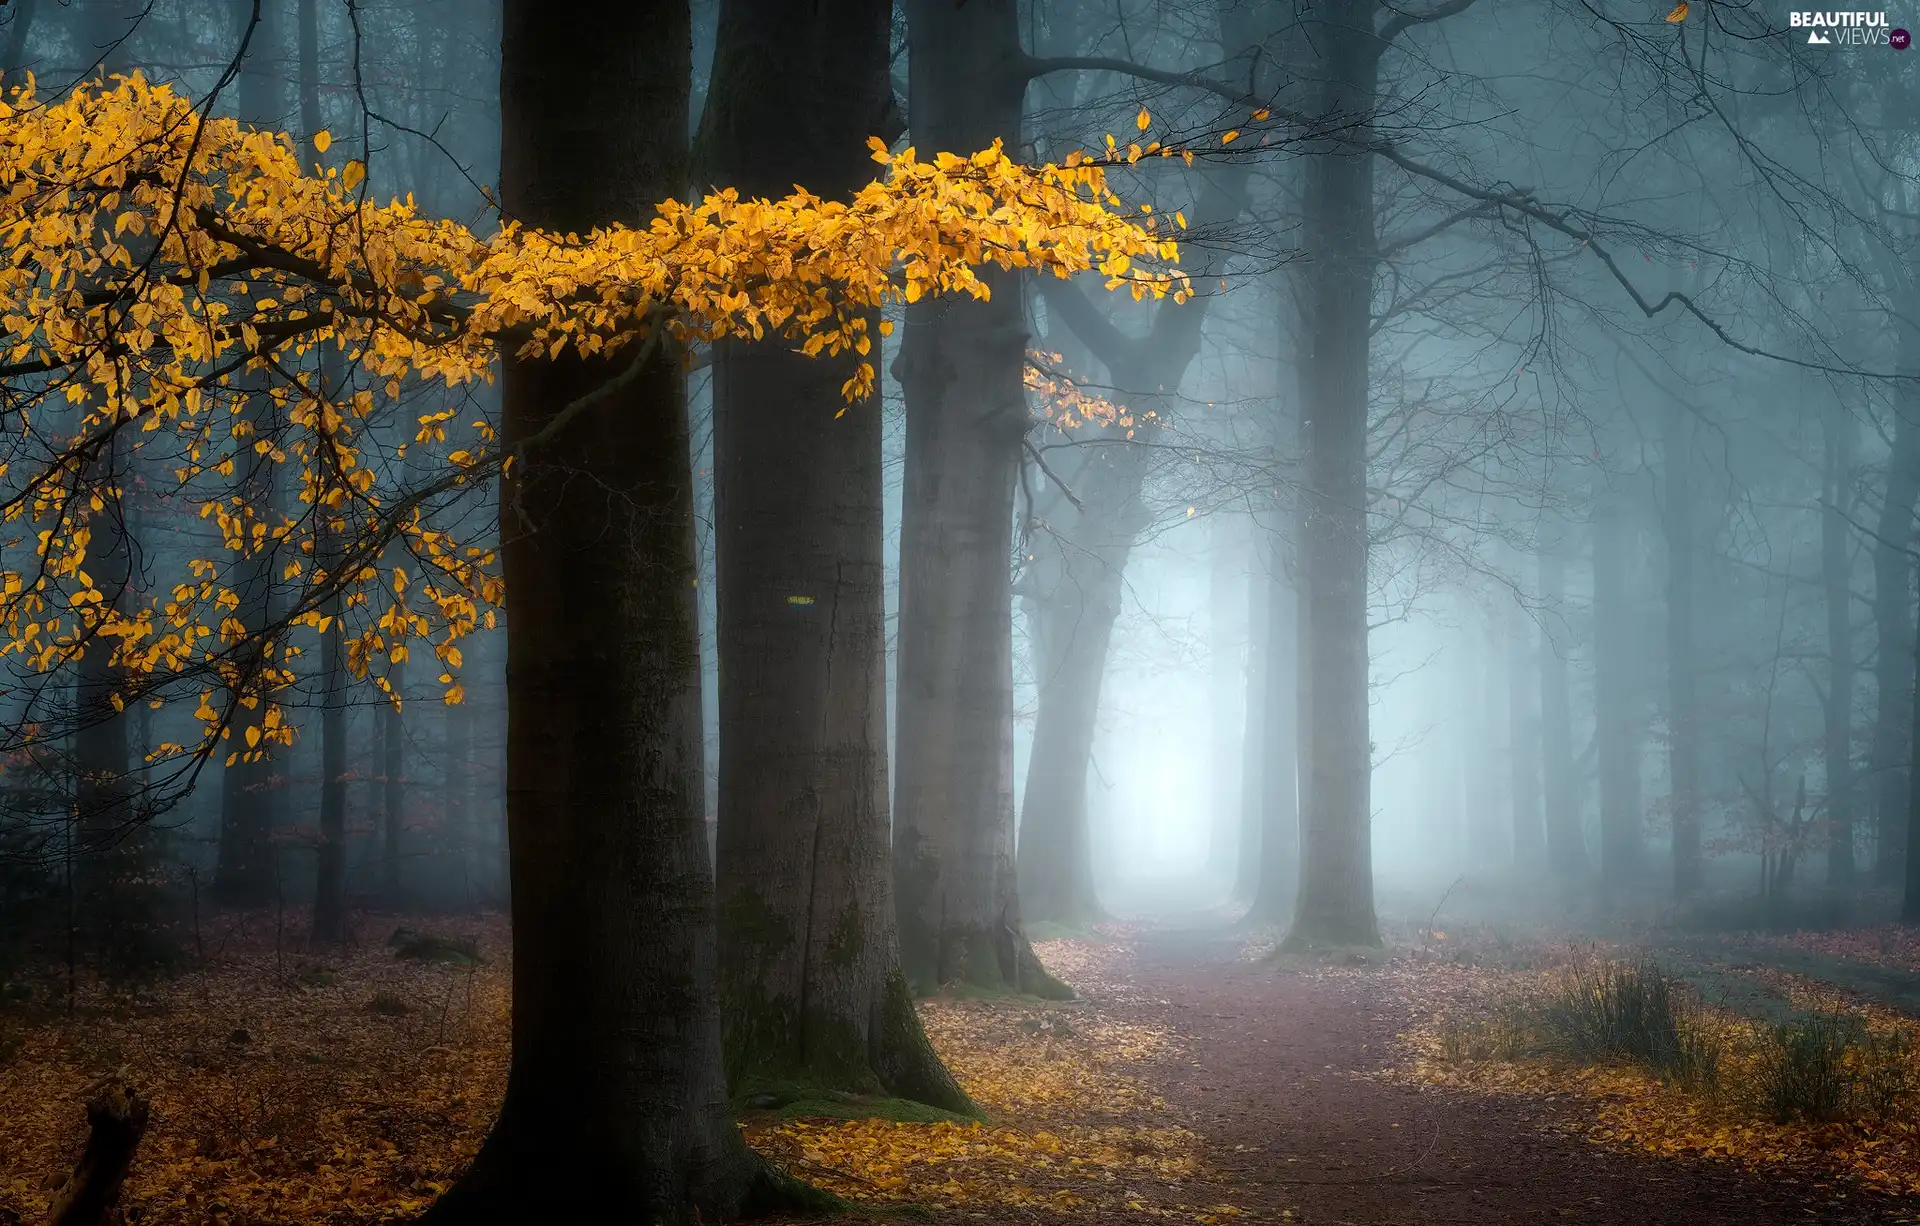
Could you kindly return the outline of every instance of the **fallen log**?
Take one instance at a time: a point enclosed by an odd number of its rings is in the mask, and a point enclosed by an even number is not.
[[[44,1226],[110,1226],[119,1219],[116,1209],[124,1182],[149,1120],[149,1103],[117,1077],[95,1087],[86,1109],[89,1132],[87,1142],[69,1177],[51,1195]]]

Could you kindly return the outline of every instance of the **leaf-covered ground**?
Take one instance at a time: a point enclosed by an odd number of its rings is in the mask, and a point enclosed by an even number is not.
[[[1237,940],[1109,930],[1106,940],[1042,942],[1041,958],[1083,994],[1076,1002],[933,1000],[924,1009],[932,1040],[992,1120],[976,1125],[814,1120],[750,1120],[748,1137],[774,1160],[868,1208],[919,1206],[938,1223],[1300,1222],[1386,1226],[1498,1222],[1773,1223],[1901,1220],[1905,1203],[1866,1187],[1906,1188],[1911,1132],[1870,1144],[1840,1132],[1800,1135],[1714,1122],[1649,1078],[1482,1062],[1465,1068],[1437,1047],[1434,1019],[1546,970],[1554,954],[1508,946],[1464,954],[1456,936],[1411,938],[1397,954],[1350,963],[1276,962]],[[0,1013],[0,1208],[37,1221],[48,1175],[63,1171],[80,1139],[80,1104],[89,1085],[122,1068],[154,1102],[154,1120],[127,1190],[134,1223],[359,1226],[411,1216],[456,1174],[483,1136],[504,1083],[508,1014],[507,930],[499,919],[438,922],[433,932],[475,941],[485,961],[453,965],[396,960],[381,942],[390,925],[368,919],[364,947],[320,962],[295,955],[269,919],[210,926],[203,936],[206,968],[136,994],[77,990],[70,1015],[57,995],[32,1016]],[[1777,976],[1773,989],[1803,1001],[1827,989]]]

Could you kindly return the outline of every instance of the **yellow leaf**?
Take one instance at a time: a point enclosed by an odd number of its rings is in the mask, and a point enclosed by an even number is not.
[[[1679,23],[1685,20],[1689,12],[1689,4],[1684,0],[1680,0],[1667,15],[1665,21],[1669,23]]]
[[[1144,131],[1150,126],[1151,120],[1150,113],[1146,108],[1142,108],[1138,113],[1135,121],[1137,129]]]
[[[245,728],[245,739],[250,749],[258,746],[262,733],[260,726],[250,725]]]
[[[330,148],[331,138],[329,131],[321,130],[313,134],[312,142],[316,151],[323,154]]]
[[[1223,145],[1232,143],[1239,135],[1238,129],[1228,131],[1222,138]]]
[[[347,163],[342,175],[343,190],[351,191],[365,178],[365,165],[356,159]]]

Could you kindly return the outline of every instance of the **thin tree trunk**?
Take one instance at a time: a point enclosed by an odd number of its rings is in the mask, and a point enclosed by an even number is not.
[[[1297,891],[1301,842],[1300,755],[1304,747],[1300,721],[1304,703],[1300,688],[1302,646],[1299,623],[1298,567],[1294,563],[1292,524],[1265,534],[1268,552],[1261,743],[1264,747],[1258,830],[1258,855],[1250,891],[1250,919],[1278,924],[1289,918]]]
[[[337,596],[327,599],[321,610],[329,620],[322,637],[321,799],[316,857],[316,877],[312,940],[317,945],[340,945],[346,940],[345,869],[346,865],[347,747],[345,688],[344,630],[341,619],[341,602]],[[318,542],[322,565],[331,573],[338,560],[337,547],[329,534],[323,531]],[[323,373],[321,380],[325,395],[331,395],[335,383]]]
[[[1677,404],[1670,413],[1664,441],[1663,470],[1667,553],[1666,632],[1668,696],[1671,851],[1674,896],[1684,899],[1701,889],[1704,874],[1698,780],[1699,723],[1694,622],[1695,589],[1694,566],[1696,552],[1691,495],[1691,413]]]
[[[33,27],[39,0],[21,0],[13,8],[11,19],[7,24],[4,50],[0,50],[0,71],[10,78],[24,66],[28,39]]]
[[[1316,150],[1305,166],[1305,343],[1300,368],[1306,454],[1302,538],[1301,670],[1312,732],[1310,751],[1302,755],[1307,775],[1301,823],[1301,871],[1288,949],[1381,943],[1374,907],[1371,846],[1366,458],[1372,285],[1376,262],[1372,155],[1345,142]],[[1334,0],[1308,28],[1319,49],[1321,117],[1363,139],[1375,104],[1379,48],[1372,0]]]
[[[1893,446],[1888,461],[1885,489],[1873,546],[1874,586],[1873,611],[1876,635],[1876,715],[1870,751],[1878,824],[1877,871],[1882,882],[1897,881],[1906,863],[1910,719],[1909,697],[1915,686],[1912,585],[1914,564],[1908,549],[1913,538],[1915,500],[1920,493],[1920,296],[1909,283],[1902,286],[1901,309],[1896,321],[1901,379],[1894,388]],[[1908,269],[1907,278],[1920,274],[1920,269]]]
[[[399,910],[403,902],[402,864],[405,811],[405,728],[402,709],[389,702],[382,709],[382,830],[384,841],[382,860],[382,887],[386,906]],[[402,661],[388,665],[387,679],[395,696],[404,697],[406,663]]]
[[[1239,817],[1243,807],[1240,792],[1244,771],[1240,761],[1244,746],[1247,651],[1247,546],[1245,517],[1217,513],[1209,526],[1208,646],[1210,679],[1209,718],[1211,722],[1209,789],[1210,807],[1208,877],[1225,876],[1238,836]]]
[[[748,1150],[727,1108],[723,1070],[712,877],[702,831],[703,769],[692,495],[684,380],[678,355],[664,346],[610,402],[583,414],[502,480],[501,512],[510,683],[506,751],[514,894],[511,1069],[499,1118],[469,1168],[426,1216],[431,1223],[732,1220],[791,1188]],[[686,182],[691,13],[685,0],[596,0],[557,8],[543,0],[505,0],[502,47],[502,203],[509,215],[556,231],[584,233],[604,222],[643,223],[653,202],[680,194]],[[631,348],[607,358],[505,359],[501,445],[514,448],[636,359]]]
[[[1632,526],[1619,499],[1603,494],[1593,525],[1593,619],[1596,737],[1599,774],[1601,875],[1608,888],[1616,891],[1636,879],[1642,870],[1643,850],[1639,749],[1634,727],[1635,711],[1632,610],[1628,576]]]
[[[714,373],[714,447],[719,679],[718,897],[720,976],[729,1089],[736,1099],[822,1097],[831,1092],[888,1093],[960,1112],[972,1108],[925,1039],[900,967],[890,870],[886,746],[882,432],[880,397],[849,406],[841,392],[859,358],[804,358],[786,339],[719,344]],[[722,0],[711,85],[700,138],[703,175],[750,194],[777,195],[798,182],[827,199],[848,196],[872,177],[865,138],[890,126],[890,0],[833,0],[805,7],[785,0]]]
[[[1530,620],[1525,609],[1517,602],[1507,605],[1508,740],[1514,859],[1522,873],[1535,873],[1548,865],[1547,844],[1541,809],[1541,721],[1535,716],[1534,705],[1541,692],[1533,671],[1538,663]],[[1516,565],[1525,555],[1513,554]]]
[[[472,782],[473,766],[472,737],[473,715],[473,695],[469,688],[461,702],[448,706],[443,703],[443,747],[441,769],[445,785],[442,796],[442,836],[458,858],[464,876],[470,877],[478,871],[483,844]]]
[[[1271,602],[1276,581],[1272,571],[1271,526],[1258,514],[1253,518],[1253,568],[1247,589],[1249,631],[1241,761],[1242,779],[1239,818],[1228,902],[1247,902],[1250,916],[1258,895],[1262,857],[1266,781],[1270,773],[1289,764],[1267,762],[1266,721],[1268,717],[1267,677],[1270,667]]]
[[[1825,504],[1822,514],[1822,571],[1825,593],[1829,669],[1826,695],[1824,756],[1828,823],[1828,885],[1843,888],[1851,884],[1856,873],[1854,838],[1851,744],[1856,662],[1853,645],[1850,535],[1853,421],[1837,404],[1822,415],[1826,457]]]
[[[212,896],[228,906],[261,908],[273,903],[278,890],[273,836],[274,798],[271,788],[274,745],[262,736],[251,750],[247,743],[254,730],[264,727],[265,700],[240,708],[232,722],[230,754],[237,755],[222,768],[221,818]],[[277,17],[283,6],[263,3],[260,24],[252,31],[239,79],[239,109],[241,120],[263,127],[280,125],[285,119],[284,35]],[[270,548],[243,562],[234,586],[241,602],[235,614],[243,625],[256,632],[273,623],[276,552]],[[242,459],[246,475],[243,496],[262,522],[272,525],[280,517],[276,463],[248,448]],[[269,396],[255,395],[247,404],[245,419],[251,439],[271,438],[277,431],[275,405]],[[255,672],[277,664],[263,640],[250,664]],[[250,0],[239,17],[242,31],[252,15]]]
[[[1566,599],[1565,566],[1560,542],[1542,542],[1537,557],[1544,610],[1539,637],[1542,777],[1544,793],[1548,861],[1562,879],[1584,878],[1590,871],[1581,820],[1578,779],[1573,750],[1572,712],[1566,660],[1554,629],[1564,625]]]
[[[894,858],[902,962],[916,990],[957,982],[1060,994],[1067,991],[1041,968],[1021,928],[1013,851],[1011,603],[1011,534],[1017,466],[1028,419],[1022,375],[1027,338],[1020,275],[986,269],[990,300],[939,297],[911,304],[895,370],[908,406],[901,542]],[[910,117],[921,150],[973,152],[999,138],[1017,149],[1026,76],[1013,0],[908,0]]]
[[[1901,919],[1905,924],[1920,924],[1920,770],[1910,770],[1905,837],[1906,857]],[[1911,696],[1909,762],[1920,762],[1920,684],[1911,686]],[[1916,639],[1912,647],[1915,657],[1920,659],[1920,619],[1915,619]]]

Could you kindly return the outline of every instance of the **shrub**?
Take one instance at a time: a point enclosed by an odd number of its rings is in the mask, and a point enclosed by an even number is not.
[[[1704,1021],[1677,983],[1650,963],[1576,963],[1534,1009],[1534,1026],[1547,1052],[1587,1064],[1621,1060],[1642,1064],[1663,1075],[1687,1082],[1711,1082],[1717,1073],[1718,1046]]]
[[[1860,1015],[1841,1012],[1822,1012],[1774,1026],[1768,1035],[1755,1085],[1761,1108],[1777,1122],[1827,1122],[1858,1119],[1883,1120],[1891,1116],[1914,1089],[1910,1057],[1911,1041],[1905,1030],[1873,1033]]]

